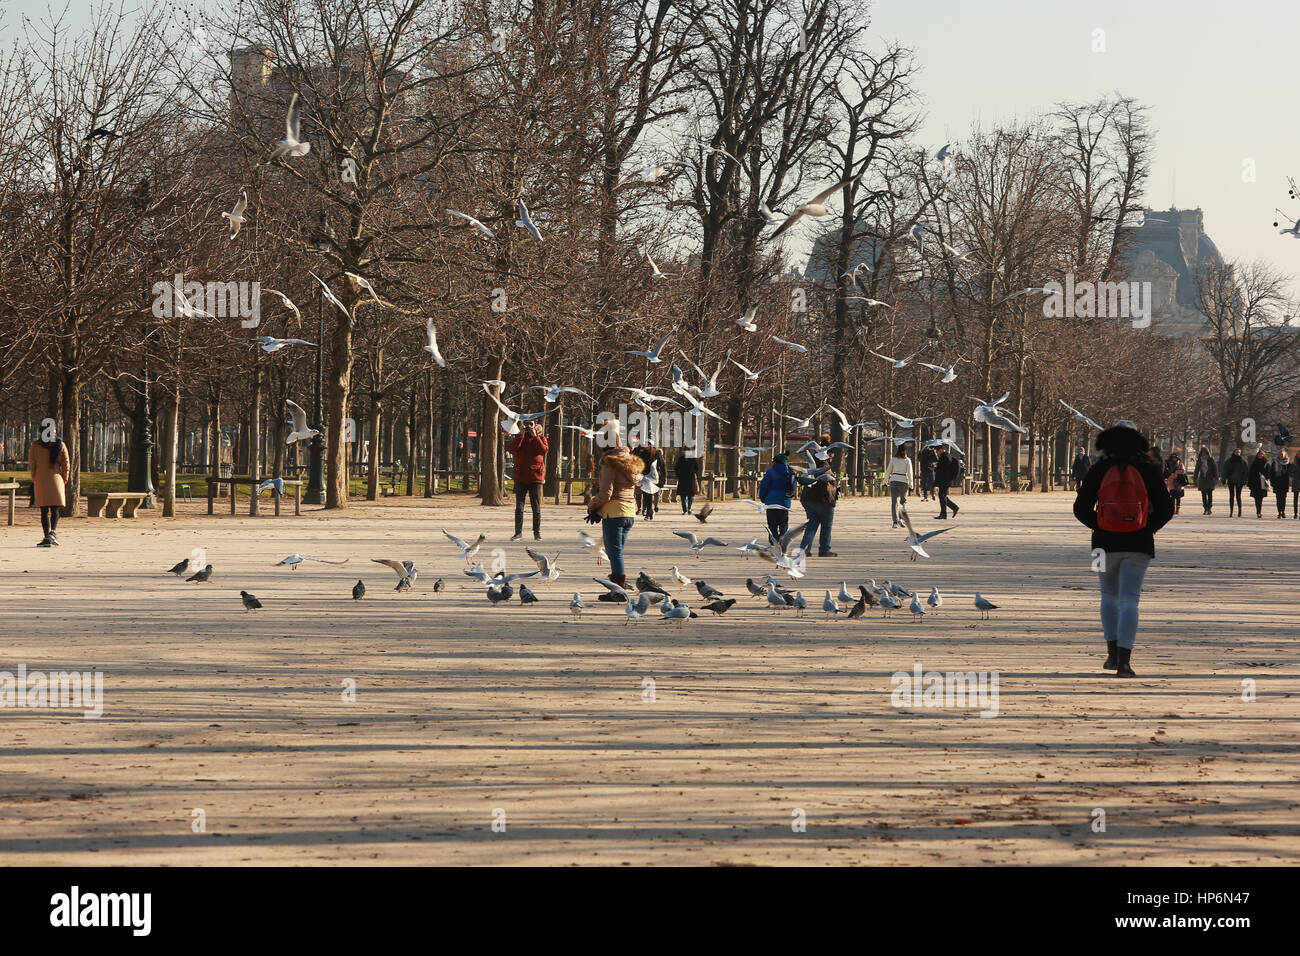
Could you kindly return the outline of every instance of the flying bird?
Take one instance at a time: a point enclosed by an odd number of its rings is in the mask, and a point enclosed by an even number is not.
[[[827,199],[836,192],[853,184],[856,179],[849,179],[837,183],[818,194],[806,203],[798,207],[773,234],[770,238],[775,238],[791,227],[803,216],[822,217],[829,215],[830,211],[825,204]]]
[[[310,152],[310,143],[301,140],[300,125],[300,109],[298,105],[299,96],[296,92],[292,96],[286,115],[285,134],[283,139],[277,142],[271,156],[272,161],[288,157],[300,157],[306,155]]]
[[[436,336],[436,330],[433,318],[429,317],[426,324],[426,343],[423,347],[424,350],[430,353],[437,365],[441,367],[445,368],[447,364],[438,347]]]
[[[349,309],[333,294],[328,285],[313,272],[308,272],[322,287],[324,297],[338,308],[351,319],[352,315]]]
[[[735,322],[743,331],[750,332],[757,331],[757,326],[754,320],[758,305],[751,305]]]
[[[1059,399],[1061,405],[1070,412],[1078,419],[1086,424],[1091,428],[1100,431],[1105,429],[1093,420],[1068,404],[1064,399]]]
[[[772,341],[785,346],[800,354],[806,354],[809,350],[804,346],[797,343],[785,340],[775,335],[771,336]]]
[[[446,212],[467,222],[476,229],[486,238],[492,240],[496,238],[495,233],[480,221],[474,217],[449,208],[445,208]]]
[[[468,562],[477,554],[481,546],[486,540],[486,534],[481,532],[472,545],[464,540],[450,533],[444,528],[439,529],[457,549],[460,556]]]
[[[317,347],[316,343],[312,343],[298,338],[281,339],[269,336],[260,336],[250,340],[260,345],[264,352],[273,353],[291,345],[301,345],[311,347]]]
[[[231,241],[236,238],[245,220],[244,213],[248,204],[247,191],[241,191],[241,197],[235,204],[231,212],[224,212],[220,215],[229,221],[230,227],[230,237]]]
[[[349,559],[345,559],[338,561],[318,558],[299,553],[295,553],[289,555],[276,564],[276,566],[289,566],[293,570],[297,570],[298,565],[305,561],[316,561],[314,562],[336,565],[346,564]]]
[[[930,556],[922,546],[924,542],[951,529],[943,528],[920,535],[915,531],[905,508],[899,508],[899,515],[908,532],[905,542],[912,551],[911,560],[915,561],[918,556],[929,558]]]
[[[306,412],[303,408],[291,400],[285,399],[290,413],[291,430],[285,444],[293,444],[298,441],[308,439],[320,434],[319,430],[308,427]]]
[[[674,329],[664,336],[653,349],[649,351],[631,350],[624,350],[624,353],[638,356],[646,358],[652,364],[658,364],[662,362],[661,353],[667,342],[676,330]]]
[[[260,289],[263,293],[277,296],[285,307],[291,310],[300,324],[301,322],[301,314],[297,306],[284,294],[278,291],[271,289]]]
[[[542,236],[538,228],[534,222],[525,203],[524,199],[520,197],[517,203],[518,218],[515,223],[516,226],[525,230],[531,234],[538,242],[542,242]]]
[[[906,367],[925,347],[922,348],[902,359],[897,359],[890,357],[869,349],[869,353],[890,363],[894,369],[901,369]]]
[[[400,591],[409,590],[418,576],[418,570],[412,561],[391,559],[370,559],[374,562],[391,568],[397,575],[399,580],[395,590]]]

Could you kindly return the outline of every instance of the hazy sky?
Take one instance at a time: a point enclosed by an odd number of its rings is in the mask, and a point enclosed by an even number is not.
[[[974,123],[986,124],[1037,115],[1061,100],[1086,101],[1117,91],[1147,104],[1157,137],[1146,203],[1155,208],[1203,208],[1206,230],[1226,259],[1267,259],[1286,272],[1300,278],[1300,240],[1282,236],[1272,226],[1275,205],[1300,219],[1300,203],[1287,200],[1286,175],[1300,176],[1300,127],[1292,127],[1300,85],[1293,56],[1300,33],[1300,1],[1283,0],[981,0],[972,3],[949,0],[874,0],[873,33],[913,48],[922,72],[917,82],[929,113],[922,136],[937,148],[948,141],[959,144]],[[1092,53],[1094,29],[1105,30],[1105,53]],[[1254,159],[1256,182],[1243,182],[1243,160]]]
[[[1227,259],[1266,259],[1300,279],[1300,240],[1280,236],[1272,226],[1275,205],[1300,219],[1300,202],[1287,201],[1285,176],[1300,174],[1300,128],[1292,128],[1300,84],[1295,72],[1295,48],[1300,39],[1300,3],[1295,0],[886,0],[872,0],[874,34],[912,47],[922,71],[918,79],[928,116],[921,138],[937,147],[952,140],[958,147],[973,123],[987,124],[1040,114],[1060,100],[1088,100],[1118,91],[1149,106],[1156,135],[1153,169],[1147,199],[1154,208],[1203,208],[1207,231]],[[0,28],[8,40],[21,12],[38,16],[50,5],[48,0],[0,0]],[[1095,29],[1105,30],[1105,52],[1092,52]],[[1255,182],[1243,182],[1243,160],[1255,161]],[[70,0],[71,8],[83,18],[90,0]]]

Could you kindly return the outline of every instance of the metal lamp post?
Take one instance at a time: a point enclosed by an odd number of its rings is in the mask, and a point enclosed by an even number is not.
[[[309,479],[303,499],[305,504],[321,505],[325,504],[325,441],[324,434],[326,429],[325,412],[323,398],[323,354],[325,350],[324,326],[325,299],[322,291],[318,293],[318,324],[313,417],[317,434],[311,439],[310,450]],[[326,253],[331,247],[328,238],[333,235],[323,210],[320,215],[321,231],[316,244],[317,252]]]

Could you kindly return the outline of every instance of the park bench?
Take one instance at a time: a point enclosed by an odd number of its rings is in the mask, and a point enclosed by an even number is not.
[[[242,485],[249,486],[249,514],[255,516],[259,514],[259,504],[260,494],[256,488],[266,479],[257,479],[209,476],[207,480],[208,490],[208,515],[214,515],[214,500],[218,495],[222,485],[230,485],[230,515],[236,515],[237,486]],[[302,490],[303,480],[284,479],[282,483],[285,488],[294,488],[294,515],[301,515]],[[281,512],[281,494],[272,486],[271,491],[274,504],[274,515],[279,516]]]
[[[405,470],[401,462],[381,464],[379,483],[381,496],[395,496],[399,485],[405,480]]]
[[[7,525],[12,526],[15,522],[15,507],[16,495],[20,486],[18,482],[6,482],[0,484],[0,492],[6,493],[7,497]]]
[[[143,503],[147,495],[141,492],[93,492],[83,495],[87,502],[87,517],[135,518],[137,510]]]
[[[1005,481],[1007,490],[1019,492],[1028,490],[1030,483],[1027,476],[1023,476],[1018,472],[1006,472]]]

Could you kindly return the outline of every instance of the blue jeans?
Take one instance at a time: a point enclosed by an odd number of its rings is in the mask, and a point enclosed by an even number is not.
[[[1101,618],[1106,642],[1116,641],[1119,647],[1132,649],[1135,642],[1139,613],[1139,600],[1144,577],[1152,557],[1144,553],[1134,552],[1106,552],[1105,557],[1105,570],[1099,573],[1101,596]]]
[[[690,514],[693,508],[694,495],[689,495],[679,494],[683,514]]]
[[[807,553],[815,536],[819,531],[818,554],[823,555],[831,550],[831,533],[834,511],[834,507],[828,503],[804,501],[803,505],[808,521],[801,543],[802,549]]]
[[[603,544],[610,562],[611,575],[623,575],[625,571],[623,552],[628,533],[633,526],[635,520],[631,517],[602,518],[602,530]]]

